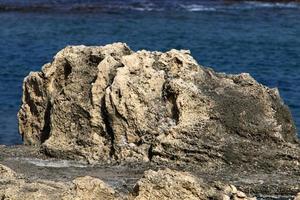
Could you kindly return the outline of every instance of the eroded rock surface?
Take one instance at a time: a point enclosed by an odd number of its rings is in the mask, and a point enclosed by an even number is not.
[[[16,177],[16,173],[12,170],[4,165],[0,164],[0,176],[3,178],[12,178]]]
[[[73,186],[67,191],[63,194],[63,200],[71,200],[69,199],[78,200],[112,200],[117,199],[117,195],[114,189],[109,186],[101,180],[93,177],[85,176],[87,177],[80,177],[74,180],[73,182]]]
[[[189,173],[185,172],[181,172],[168,169],[163,170],[155,171],[150,170],[145,172],[144,177],[139,180],[135,186],[134,190],[135,200],[158,199],[162,200],[173,199],[179,200],[183,199],[196,200],[219,199],[217,200],[234,199],[238,200],[240,199],[249,200],[253,198],[251,198],[241,191],[237,190],[235,186],[231,185],[227,185],[223,183],[217,183],[207,184],[202,180],[197,178]]]
[[[131,51],[127,45],[121,42],[100,47],[69,46],[59,52],[51,63],[46,64],[40,72],[32,72],[24,79],[22,104],[19,114],[19,129],[25,144],[42,145],[43,150],[49,155],[62,158],[83,159],[90,161],[153,161],[159,163],[167,162],[196,164],[200,163],[210,169],[217,168],[222,165],[233,165],[237,167],[250,164],[255,168],[299,170],[299,144],[296,138],[295,126],[288,109],[283,103],[276,88],[270,89],[256,82],[249,74],[229,75],[215,72],[198,64],[192,57],[189,51],[181,50],[172,50],[167,52]]]
[[[73,181],[61,182],[39,179],[30,180],[17,173],[5,166],[0,165],[1,169],[6,169],[0,171],[0,198],[3,200],[21,200],[28,199],[71,200],[119,200],[123,199],[130,200],[139,200],[154,199],[165,200],[169,199],[176,200],[186,199],[205,200],[209,199],[222,200],[226,199],[247,200],[251,199],[244,193],[238,190],[232,185],[227,185],[223,183],[216,183],[208,184],[187,172],[183,172],[167,169],[156,171],[151,170],[145,171],[144,175],[136,184],[132,192],[128,194],[123,193],[110,186],[101,180],[90,176],[79,177],[73,180]],[[13,176],[6,176],[8,171]]]
[[[27,178],[20,174],[18,174],[9,168],[3,165],[0,165],[0,198],[3,200],[23,200],[27,199],[38,200],[42,199],[57,200],[102,200],[100,199],[111,200],[118,199],[117,195],[113,188],[112,188],[101,180],[97,178],[89,177],[91,176],[80,177],[75,179],[71,182],[61,182],[39,179],[31,180]]]

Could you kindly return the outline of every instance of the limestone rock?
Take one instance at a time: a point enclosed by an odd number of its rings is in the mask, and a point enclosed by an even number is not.
[[[24,80],[22,105],[19,114],[19,129],[25,144],[42,145],[43,150],[51,156],[78,159],[85,159],[91,162],[112,160],[125,161],[134,161],[175,162],[195,164],[202,163],[211,168],[224,164],[241,166],[254,163],[258,167],[270,166],[286,168],[294,165],[294,161],[299,160],[299,144],[296,138],[295,126],[288,109],[283,103],[276,89],[270,89],[256,82],[249,74],[229,75],[215,72],[198,64],[192,57],[189,51],[180,50],[172,50],[165,53],[144,51],[133,52],[123,42],[100,47],[70,46],[57,53],[52,62],[45,65],[41,72],[33,72]],[[287,157],[294,158],[286,162]]]
[[[166,170],[160,170],[156,172],[151,170],[146,172],[143,178],[136,184],[135,189],[136,195],[135,200],[140,200],[152,199],[154,200],[159,199],[163,200],[170,199],[178,200],[181,199],[207,199],[205,192],[206,192],[204,188],[198,183],[196,178],[187,173],[183,173],[174,171],[168,169]]]
[[[4,185],[0,186],[0,195],[1,199],[6,200],[6,199],[13,200],[22,200],[26,199],[39,200],[41,199],[58,200],[116,200],[115,191],[100,180],[100,179],[88,177],[81,177],[74,180],[73,184],[69,183],[58,182],[39,180],[35,182],[28,181],[20,179],[16,179]]]
[[[0,164],[0,199],[5,200],[27,200],[25,199],[39,200],[43,199],[52,200],[102,200],[100,199],[111,200],[118,199],[116,192],[109,186],[99,179],[87,176],[77,178],[71,182],[62,182],[41,180],[43,179],[32,180],[21,178],[19,178],[17,174],[7,167]]]
[[[61,193],[68,187],[62,183],[50,181],[40,180],[33,182],[29,181],[25,179],[21,178],[20,179],[21,175],[14,172],[9,168],[5,166],[1,165],[0,187],[0,199],[5,200],[20,200],[29,199],[36,200],[43,199],[56,200],[61,199]]]
[[[298,192],[294,198],[294,200],[300,200],[300,191],[299,194]]]
[[[0,195],[1,199],[6,200],[22,200],[27,199],[38,200],[43,199],[56,200],[61,199],[61,194],[64,190],[65,185],[55,182],[43,181],[41,182],[29,183],[24,180],[14,180],[10,185],[6,185],[6,187],[2,186],[0,186]]]
[[[14,171],[7,167],[1,164],[0,165],[0,179],[8,178],[12,178],[16,177],[16,173]]]
[[[89,160],[106,159],[109,157],[112,137],[107,129],[107,119],[104,120],[105,116],[105,108],[100,106],[104,101],[103,97],[105,90],[111,82],[118,67],[123,66],[120,62],[121,57],[131,52],[126,45],[120,43],[101,47],[88,47],[82,46],[72,47],[68,47],[58,53],[55,57],[53,62],[45,65],[41,72],[32,73],[24,80],[22,105],[18,115],[19,117],[19,129],[23,136],[24,144],[39,144],[43,143],[48,153],[53,155],[74,158],[85,158]]]
[[[246,194],[240,191],[239,190],[236,194],[237,197],[240,198],[246,198]]]
[[[71,200],[69,199],[76,200],[113,200],[117,198],[116,196],[116,192],[109,186],[99,179],[87,176],[85,177],[80,177],[74,180],[73,183],[74,185],[64,194],[62,199],[65,200]]]
[[[201,200],[214,199],[219,200],[238,199],[251,200],[245,194],[238,190],[235,195],[227,189],[231,187],[223,183],[219,183],[213,184],[205,182],[201,179],[199,179],[192,175],[190,173],[167,169],[155,171],[151,170],[145,171],[143,176],[136,184],[130,194],[123,193],[113,188],[101,180],[100,179],[88,176],[75,178],[73,181],[61,181],[45,180],[37,178],[23,177],[5,166],[1,165],[1,174],[6,174],[9,172],[10,175],[0,177],[0,199],[5,200],[21,200],[28,199],[37,200],[41,199],[58,200],[119,200],[123,199],[132,200],[144,200],[148,199],[159,200],[165,200],[170,199],[174,200],[189,199]]]
[[[242,192],[238,190],[237,194],[229,193],[225,189],[229,186],[224,184],[220,187],[206,183],[187,172],[181,172],[168,169],[164,170],[160,170],[156,172],[151,170],[145,172],[144,177],[138,181],[134,188],[133,199],[136,200],[144,200],[148,199],[159,200],[165,200],[169,199],[178,200],[184,199],[197,200],[205,200],[209,199],[224,200],[233,199],[235,198],[249,200],[247,199],[251,199]],[[243,197],[240,195],[243,194]]]

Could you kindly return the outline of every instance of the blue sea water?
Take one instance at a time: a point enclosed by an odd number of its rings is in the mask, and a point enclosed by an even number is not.
[[[88,45],[102,45],[118,41],[126,42],[134,50],[144,49],[165,51],[173,48],[180,49],[190,49],[194,57],[203,65],[212,67],[217,71],[232,73],[248,72],[261,83],[270,87],[278,87],[285,102],[290,108],[296,123],[300,128],[300,4],[294,3],[266,3],[249,1],[177,0],[145,0],[141,1],[127,0],[112,0],[108,1],[100,0],[0,0],[0,144],[14,144],[21,143],[21,139],[18,134],[17,115],[21,99],[23,78],[31,71],[38,71],[44,63],[51,61],[55,53],[67,45],[83,44]]]

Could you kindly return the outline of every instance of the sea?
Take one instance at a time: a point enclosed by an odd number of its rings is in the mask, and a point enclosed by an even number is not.
[[[172,49],[190,49],[195,59],[201,64],[212,68],[216,71],[236,74],[243,72],[249,73],[259,82],[269,87],[277,87],[285,103],[289,106],[296,124],[300,129],[300,4],[292,2],[286,3],[226,0],[97,0],[0,0],[0,144],[10,145],[22,143],[18,130],[17,114],[21,103],[23,78],[33,71],[39,71],[43,64],[51,61],[56,52],[68,45],[103,45],[115,42],[125,42],[134,50],[142,49],[164,51]]]

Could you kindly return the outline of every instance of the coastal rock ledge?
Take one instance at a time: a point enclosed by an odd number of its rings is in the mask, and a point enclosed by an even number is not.
[[[230,75],[215,72],[198,64],[187,50],[171,50],[167,52],[132,51],[125,43],[116,43],[103,46],[69,46],[57,53],[52,62],[44,65],[41,72],[32,72],[24,79],[22,105],[18,114],[19,122],[19,130],[26,145],[40,145],[43,152],[53,157],[83,160],[90,162],[146,162],[151,161],[155,163],[198,164],[209,169],[215,169],[221,166],[230,166],[266,169],[299,170],[300,151],[295,126],[288,108],[284,104],[277,89],[270,89],[258,83],[248,74]]]
[[[127,194],[118,191],[98,178],[89,176],[79,177],[71,181],[65,182],[57,182],[41,179],[29,180],[16,173],[7,167],[0,164],[0,196],[1,200],[28,200],[26,199],[37,200],[43,199],[52,200],[150,200],[166,200],[170,199],[175,200],[181,200],[185,199],[194,200],[205,200],[209,199],[222,200],[228,200],[232,199],[237,200],[255,200],[255,198],[248,197],[246,194],[241,191],[237,190],[235,186],[218,183],[207,184],[203,180],[199,179],[188,173],[167,169],[155,171],[151,170],[145,171],[144,175],[135,185],[131,193]]]

